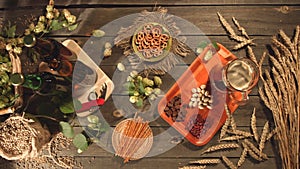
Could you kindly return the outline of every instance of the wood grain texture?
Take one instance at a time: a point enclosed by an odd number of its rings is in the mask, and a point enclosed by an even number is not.
[[[216,0],[212,1],[208,0],[114,0],[116,1],[104,0],[99,1],[97,0],[56,0],[54,4],[61,6],[84,6],[82,5],[91,6],[150,6],[154,6],[155,4],[160,5],[177,6],[181,5],[182,6],[217,6],[224,5],[232,6],[249,5],[253,5],[259,6],[263,5],[268,6],[293,5],[299,5],[299,1],[295,0],[284,0],[286,1],[278,0],[225,0],[227,1],[220,0]],[[32,0],[12,0],[8,1],[0,1],[0,8],[10,8],[23,7],[42,6],[47,4],[49,0],[40,0],[39,3],[32,3]]]
[[[169,13],[185,20],[187,22],[182,22],[182,20],[175,19],[177,26],[182,30],[181,35],[187,37],[188,43],[193,50],[197,44],[201,42],[201,37],[206,36],[211,41],[219,42],[229,49],[231,49],[237,44],[229,39],[225,31],[220,24],[216,13],[220,12],[232,26],[231,17],[235,17],[246,30],[249,35],[253,38],[256,44],[253,48],[255,54],[259,58],[268,47],[271,37],[277,33],[279,29],[283,29],[290,37],[296,25],[299,24],[300,4],[299,0],[277,0],[273,1],[269,0],[216,0],[212,1],[208,0],[149,0],[130,0],[118,0],[114,1],[108,0],[56,0],[55,3],[58,9],[67,8],[81,20],[78,29],[72,32],[64,31],[57,31],[47,36],[61,41],[70,38],[76,40],[81,47],[86,48],[90,39],[91,32],[96,29],[102,28],[107,24],[121,17],[139,13],[143,10],[152,10],[155,5],[166,7]],[[143,160],[133,161],[124,165],[121,159],[106,151],[95,144],[92,144],[87,151],[81,154],[77,154],[74,147],[67,151],[63,151],[61,155],[70,155],[74,156],[87,168],[103,168],[114,169],[118,168],[155,169],[159,168],[170,169],[177,168],[181,166],[187,165],[189,161],[198,160],[201,152],[210,146],[218,144],[218,134],[206,145],[201,147],[197,147],[185,140],[180,144],[168,151],[157,156],[141,159]],[[3,19],[0,23],[5,24],[8,20],[17,25],[18,29],[18,34],[22,34],[23,29],[27,23],[29,17],[41,15],[48,0],[41,0],[37,3],[32,0],[4,0],[0,2],[0,15]],[[253,108],[256,107],[257,126],[260,134],[264,124],[268,119],[272,125],[272,116],[269,110],[264,106],[259,97],[256,86],[251,93],[249,102],[245,106],[241,106],[232,114],[240,130],[250,131],[250,120]],[[97,41],[101,42],[97,47],[96,55],[92,57],[104,72],[110,77],[114,75],[117,63],[123,61],[124,57],[120,49],[113,47],[113,56],[100,62],[102,55],[101,51],[105,42],[112,42],[121,26],[126,27],[132,24],[133,20],[129,20],[125,23],[115,25],[106,30],[106,35]],[[270,159],[262,163],[258,163],[248,157],[241,168],[253,169],[256,168],[280,168],[280,160],[274,146],[274,142],[272,141],[267,143],[264,151]],[[127,101],[129,96],[125,96],[121,91],[122,84],[115,82],[115,89],[112,96],[108,100],[100,109],[105,119],[111,127],[115,127],[122,119],[113,117],[112,113],[117,107],[113,97],[119,97]],[[236,164],[242,149],[240,148],[235,151],[218,152],[204,155],[205,158],[226,156]],[[156,135],[170,129],[170,125],[160,118],[149,123]],[[163,79],[162,91],[167,92],[181,74],[176,74],[172,76],[167,75]],[[189,64],[191,64],[197,55],[192,55],[183,59],[186,66],[181,64],[175,67],[179,72],[183,72]],[[0,159],[0,168],[16,168],[13,163]],[[231,52],[238,57],[245,57],[245,49]],[[75,131],[80,133],[82,124],[75,120]],[[225,169],[223,164],[219,164],[208,168]],[[268,68],[269,63],[266,59],[264,63],[264,67]],[[198,28],[202,31],[195,33],[194,28]],[[175,135],[179,136],[179,132],[173,131]],[[171,144],[167,138],[164,141]],[[39,104],[39,100],[32,104]],[[193,25],[196,27],[189,27]]]
[[[199,6],[194,6],[188,7],[184,6],[180,7],[176,6],[170,6],[172,7],[167,7],[170,14],[175,15],[192,23],[202,31],[206,35],[226,35],[226,31],[221,27],[216,13],[219,12],[229,21],[233,15],[239,20],[240,24],[246,28],[249,35],[271,36],[277,33],[279,29],[285,30],[288,34],[292,34],[293,30],[297,23],[297,18],[300,14],[300,6],[293,6],[287,7],[290,9],[287,14],[278,11],[277,7],[264,6],[260,7],[256,6],[241,6],[237,7],[231,6],[207,6],[203,7]],[[111,8],[81,8],[77,7],[75,8],[70,8],[71,12],[78,17],[81,21],[78,29],[71,33],[67,31],[59,31],[55,32],[55,35],[78,35],[82,36],[89,35],[94,29],[98,29],[112,21],[131,14],[136,14],[146,9],[152,11],[152,7],[139,7],[133,8],[129,7]],[[4,20],[8,20],[15,21],[24,19],[30,15],[37,16],[42,14],[42,8],[15,9],[0,11],[0,15],[3,16]],[[176,25],[181,29],[183,35],[190,35],[194,31],[186,24],[179,20]],[[113,36],[118,32],[121,27],[121,25],[110,28],[106,35],[111,35]],[[123,27],[131,26],[132,20],[128,20],[128,22],[122,24]]]

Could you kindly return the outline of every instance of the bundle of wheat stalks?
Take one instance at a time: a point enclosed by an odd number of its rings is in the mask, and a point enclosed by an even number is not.
[[[259,88],[259,93],[265,104],[272,112],[277,132],[276,136],[280,155],[282,160],[282,169],[299,168],[299,129],[300,97],[300,62],[299,58],[300,52],[300,41],[299,37],[300,31],[300,26],[297,26],[294,37],[290,38],[280,29],[278,36],[273,36],[271,46],[272,50],[268,56],[270,59],[271,65],[269,70],[263,70],[262,67],[263,62],[266,57],[266,53],[265,52],[259,63],[263,85],[263,86]]]

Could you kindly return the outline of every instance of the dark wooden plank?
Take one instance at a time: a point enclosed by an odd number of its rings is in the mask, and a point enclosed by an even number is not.
[[[187,159],[179,158],[172,158],[174,159],[166,158],[146,158],[136,161],[132,161],[127,164],[123,164],[123,160],[117,157],[105,158],[82,157],[78,157],[77,160],[81,162],[83,166],[87,166],[91,169],[98,169],[100,166],[104,168],[112,168],[133,169],[138,169],[142,168],[149,169],[156,169],[160,168],[169,169],[173,169],[177,168],[181,166],[187,165],[188,162],[192,160],[196,160],[193,158],[185,158]],[[253,169],[276,168],[276,159],[272,158],[267,161],[260,163],[254,163],[248,160],[247,159],[244,165],[239,168],[244,169]],[[222,169],[226,168],[222,162],[221,164],[209,166],[206,168]],[[239,158],[230,158],[233,162],[237,163],[238,159]]]
[[[159,142],[154,142],[152,149],[148,155],[148,157],[157,158],[184,158],[217,157],[221,157],[221,155],[225,155],[229,157],[239,157],[242,151],[242,147],[235,149],[219,151],[208,153],[202,155],[201,153],[208,148],[215,145],[219,144],[219,131],[206,145],[200,146],[196,146],[191,143],[185,139],[181,143],[177,144],[177,145],[171,142],[171,139],[177,137],[182,137],[175,129],[171,129],[164,127],[151,127],[155,137],[159,134],[165,136],[160,138]],[[84,156],[109,157],[113,157],[114,150],[110,149],[109,151],[105,150],[106,148],[99,144],[94,143],[89,146],[88,150],[80,154],[76,154],[75,156]],[[270,159],[276,156],[276,151],[272,147],[274,143],[267,141],[263,152],[267,154]],[[72,145],[69,150],[67,150],[60,152],[60,155],[64,155],[73,154],[76,152],[76,148]],[[238,127],[238,130],[249,131],[249,127]],[[76,127],[74,132],[79,132],[83,129]],[[104,143],[111,147],[111,141],[109,137],[108,143],[106,142]],[[259,134],[261,132],[263,127],[258,127]],[[250,139],[254,144],[258,144],[256,143]],[[241,147],[241,140],[239,144]],[[225,141],[220,143],[226,143]],[[152,155],[155,153],[155,156]]]
[[[265,107],[258,96],[251,96],[250,99],[246,105],[242,106],[241,106],[235,111],[233,115],[235,119],[237,126],[245,127],[249,127],[250,125],[250,120],[254,106],[256,108],[257,126],[262,128],[267,120],[271,122],[271,126],[273,121],[272,119],[272,115],[269,110]],[[123,119],[114,117],[112,114],[116,109],[128,110],[127,109],[126,105],[122,104],[120,109],[120,103],[113,100],[114,95],[113,97],[110,97],[107,101],[94,115],[102,115],[105,120],[112,126],[114,126]],[[155,112],[149,117],[145,115],[143,116],[152,123],[149,124],[152,126],[156,126],[169,127],[169,123],[168,125],[164,120],[159,117],[159,114],[156,108],[156,104],[152,108]],[[118,96],[118,101],[120,98],[124,100],[124,102],[127,102],[128,98],[127,96]],[[126,112],[126,114],[130,116],[135,112]],[[77,126],[79,125],[81,126],[86,124],[80,124],[79,124],[77,120]],[[81,123],[83,123],[85,119],[80,119]],[[129,102],[128,100],[128,104],[130,104]]]
[[[191,27],[192,24],[197,27],[206,35],[226,35],[225,30],[221,27],[216,14],[219,10],[229,21],[233,15],[239,20],[241,25],[245,27],[248,31],[249,35],[267,35],[272,36],[280,29],[284,29],[289,34],[291,35],[297,23],[295,23],[300,13],[299,6],[294,6],[287,15],[277,11],[274,7],[262,6],[264,7],[250,6],[242,6],[238,7],[226,6],[212,6],[200,7],[194,6],[188,7],[182,6],[184,7],[168,7],[169,13],[178,17],[177,19],[174,19],[181,30],[183,34],[195,34],[195,27]],[[150,10],[152,8],[146,7],[138,7],[136,8],[122,7],[120,8],[74,8],[70,9],[81,21],[81,23],[76,31],[72,32],[71,35],[77,35],[84,36],[90,34],[92,30],[100,28],[108,23],[124,16],[128,18],[124,23],[110,27],[106,31],[108,35],[115,35],[121,27],[126,27],[130,25],[135,17],[129,14],[136,14],[146,9]],[[26,20],[25,14],[27,16],[37,16],[42,14],[42,8],[30,8],[28,9],[24,9],[4,11],[0,11],[1,16],[5,19],[13,21],[22,20]],[[55,35],[59,35],[63,36],[70,35],[70,32],[64,31],[55,32]],[[186,23],[190,22],[190,24]]]
[[[262,7],[242,6],[238,7],[224,6],[193,7],[169,7],[168,9],[169,13],[192,23],[201,30],[204,34],[213,35],[224,35],[225,31],[221,28],[216,12],[221,12],[229,21],[233,15],[240,21],[240,24],[244,26],[248,31],[249,35],[274,35],[280,28],[292,33],[295,26],[295,20],[300,13],[298,9],[300,7],[294,7],[289,14],[284,14],[279,12],[273,7]],[[81,29],[78,33],[83,35],[89,33],[94,29],[97,29],[114,20],[127,15],[137,13],[148,8],[99,8],[95,9],[87,9],[79,15],[83,20]],[[196,31],[185,22],[181,20],[176,21],[177,25],[182,31],[183,34],[190,34]],[[116,33],[121,27],[112,28],[110,27],[106,34]],[[125,27],[131,24],[131,20],[128,21],[119,26]],[[94,20],[93,16],[98,16]]]
[[[106,0],[99,1],[95,0],[55,0],[55,4],[59,6],[68,6],[81,5],[94,6],[98,5],[105,6],[121,6],[119,5],[126,6],[153,6],[156,4],[157,6],[162,5],[169,5],[167,6],[176,5],[193,6],[197,5],[202,6],[210,6],[229,5],[233,6],[248,5],[266,5],[270,6],[289,5],[299,5],[299,1],[295,0],[289,1],[275,0],[277,1],[265,0],[238,0],[240,1],[232,0],[225,1],[221,0],[217,0],[213,1],[205,0],[197,1],[199,0],[170,0],[166,1],[162,0],[153,1],[141,0],[132,0],[128,1],[122,0],[118,0],[114,1]],[[12,0],[8,1],[0,1],[0,8],[9,8],[22,7],[43,6],[48,3],[48,0],[41,0],[40,3],[33,3],[33,0]]]
[[[107,42],[113,44],[113,37],[108,37],[106,36],[100,39],[95,39],[88,37],[71,37],[63,38],[53,37],[58,40],[62,41],[68,38],[75,40],[86,52],[90,54],[89,56],[99,65],[105,70],[110,72],[114,72],[114,70],[108,70],[114,67],[109,68],[104,66],[109,66],[113,65],[116,66],[119,62],[123,62],[126,58],[123,54],[122,50],[115,46],[113,46],[112,51],[112,56],[109,57],[102,60],[99,58],[103,58],[104,44]],[[211,42],[216,42],[220,43],[232,52],[235,56],[239,58],[246,57],[246,50],[242,49],[235,51],[231,50],[237,43],[231,40],[226,36],[212,36],[208,35],[205,39],[207,39]],[[253,50],[258,60],[260,59],[263,52],[267,51],[266,46],[270,44],[271,40],[271,36],[252,36],[254,39],[255,46],[253,46]],[[188,38],[187,39],[186,43],[190,48],[195,52],[197,47],[204,41],[200,36],[183,36]],[[188,65],[192,63],[197,55],[190,55],[184,58],[181,58],[185,64],[186,63]],[[264,62],[264,65],[269,65],[267,58]],[[93,45],[87,43],[89,42],[93,42]]]
[[[172,169],[180,167],[187,165],[189,161],[194,161],[200,158],[146,158],[139,160],[135,161],[131,161],[127,164],[123,164],[123,160],[118,157],[100,157],[100,158],[89,156],[91,157],[75,157],[76,161],[80,162],[84,168],[94,169],[105,168],[109,169],[113,168],[116,169],[120,168],[129,169],[138,169],[142,168],[149,169],[158,169],[156,168]],[[241,169],[251,169],[276,168],[276,163],[278,163],[277,159],[271,158],[264,162],[258,163],[254,161],[248,157],[245,162],[241,167]],[[17,168],[21,169],[25,169],[26,167],[16,165],[15,161],[7,161],[1,159],[0,166],[6,169],[13,169]],[[209,166],[207,168],[225,169],[224,164],[220,163],[220,164]],[[238,158],[229,157],[230,160],[237,164]]]

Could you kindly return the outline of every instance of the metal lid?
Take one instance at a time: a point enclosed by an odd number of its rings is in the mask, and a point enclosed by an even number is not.
[[[18,86],[24,83],[24,79],[25,80],[23,75],[20,73],[15,73],[11,75],[10,78],[10,82],[13,84],[11,85]]]
[[[24,40],[24,45],[27,47],[33,47],[36,43],[36,39],[34,35],[30,34],[25,36],[24,35],[23,42]]]

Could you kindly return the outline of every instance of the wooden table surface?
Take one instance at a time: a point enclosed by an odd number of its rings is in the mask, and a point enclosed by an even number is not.
[[[219,12],[233,25],[231,21],[231,17],[236,17],[239,21],[241,25],[245,27],[250,37],[255,39],[256,46],[253,47],[255,53],[259,58],[266,49],[266,47],[271,41],[271,37],[277,33],[279,29],[283,29],[289,36],[292,36],[294,29],[299,22],[300,10],[300,1],[298,0],[228,0],[216,0],[212,1],[206,0],[159,0],[155,1],[139,0],[117,0],[113,1],[109,0],[55,0],[56,7],[61,9],[66,8],[76,15],[80,21],[79,28],[72,32],[64,31],[58,31],[48,35],[58,40],[73,39],[77,41],[80,46],[84,46],[86,41],[90,38],[91,32],[121,17],[131,14],[139,13],[143,10],[152,10],[155,5],[164,7],[168,9],[168,13],[177,16],[186,20],[198,27],[211,41],[215,41],[221,43],[230,50],[236,43],[230,40],[222,26],[220,24],[216,13]],[[189,161],[204,158],[213,157],[220,158],[222,154],[227,156],[231,160],[236,163],[241,153],[242,149],[240,148],[235,151],[228,151],[201,155],[200,153],[209,146],[218,144],[218,138],[219,133],[205,146],[197,147],[185,140],[170,150],[159,155],[123,164],[121,159],[93,144],[85,152],[78,154],[74,148],[65,153],[74,156],[82,163],[85,168],[92,169],[100,168],[111,169],[122,168],[127,169],[155,169],[159,168],[172,169],[188,164]],[[27,18],[43,14],[43,10],[48,1],[46,0],[2,0],[0,3],[0,16],[7,20],[20,23]],[[244,106],[240,106],[233,114],[239,129],[250,131],[250,120],[253,108],[256,107],[257,122],[257,126],[260,133],[265,122],[269,120],[273,126],[271,113],[263,104],[259,97],[256,87],[252,92],[250,96],[250,101]],[[268,155],[269,159],[259,163],[248,157],[245,163],[241,168],[273,168],[281,168],[278,153],[274,147],[274,140],[267,143],[264,152]],[[120,50],[116,49],[112,57],[107,59],[101,63],[100,68],[111,78],[122,55]],[[103,114],[112,127],[122,120],[113,117],[112,113],[116,108],[111,97],[102,109]],[[158,119],[150,123],[154,132],[159,133],[167,130],[170,126],[159,117]],[[165,79],[163,89],[166,93],[173,84],[175,80],[170,80]],[[235,51],[231,51],[238,57],[245,57],[245,49]],[[183,59],[188,65],[196,58],[191,57]],[[223,163],[207,168],[225,168]],[[264,62],[264,66],[268,67],[268,62]],[[112,94],[118,96],[117,91]],[[199,36],[191,34],[186,36]],[[21,29],[23,24],[18,24]],[[116,88],[120,87],[117,83]]]

